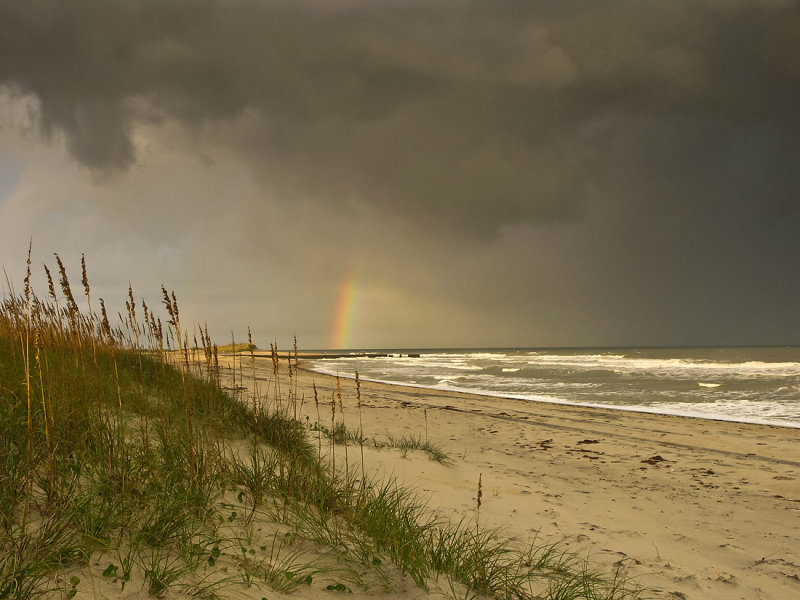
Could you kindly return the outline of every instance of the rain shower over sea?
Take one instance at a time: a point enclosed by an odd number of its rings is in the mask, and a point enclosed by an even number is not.
[[[305,365],[314,371],[351,378],[357,370],[362,379],[426,388],[552,402],[796,427],[800,427],[800,346],[787,347],[721,348],[673,348],[430,350],[381,350],[368,352],[379,356],[368,357],[361,350],[335,358],[307,360]]]

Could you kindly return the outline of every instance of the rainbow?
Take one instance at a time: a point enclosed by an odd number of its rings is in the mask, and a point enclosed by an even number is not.
[[[354,275],[352,275],[341,284],[338,300],[335,313],[330,344],[330,349],[343,349],[348,347],[352,327],[354,310],[356,303],[357,288]]]

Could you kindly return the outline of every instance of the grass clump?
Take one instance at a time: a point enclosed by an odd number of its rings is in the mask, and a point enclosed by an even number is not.
[[[405,457],[409,451],[416,451],[425,453],[430,459],[441,464],[448,464],[452,462],[449,454],[440,447],[426,440],[423,440],[422,436],[407,435],[403,434],[398,437],[388,434],[388,447],[396,448],[402,451],[403,457]]]
[[[369,443],[369,439],[365,437],[360,429],[356,430],[349,428],[342,422],[337,422],[332,428],[316,423],[311,426],[311,431],[320,433],[328,439],[338,445],[342,445],[346,443],[351,444],[362,444]]]
[[[70,597],[77,595],[82,577],[140,586],[155,598],[175,587],[194,597],[221,597],[228,586],[263,586],[286,593],[309,584],[336,591],[371,585],[368,578],[391,587],[397,569],[423,588],[442,575],[471,593],[504,598],[635,598],[639,593],[618,573],[604,579],[556,548],[540,545],[520,548],[494,531],[483,531],[465,521],[454,524],[442,521],[413,493],[390,480],[367,477],[364,468],[360,386],[358,390],[359,428],[353,432],[345,426],[340,385],[331,400],[331,427],[318,426],[316,444],[307,440],[305,425],[298,419],[297,348],[289,359],[289,380],[280,393],[279,364],[273,351],[274,374],[264,394],[259,394],[253,367],[253,396],[240,394],[245,379],[241,356],[238,370],[225,375],[219,365],[219,350],[202,327],[192,334],[182,329],[177,297],[162,287],[165,321],[129,287],[126,310],[112,326],[102,298],[95,313],[85,262],[81,260],[81,276],[88,312],[79,310],[63,264],[57,256],[60,294],[47,267],[48,298],[38,298],[31,287],[30,250],[23,294],[4,297],[0,306],[0,598],[21,599],[60,593]],[[445,451],[419,437],[390,438],[389,445],[404,451],[421,451],[442,464],[450,460]],[[360,446],[361,470],[351,469],[347,452]],[[336,444],[344,444],[345,464],[335,465]],[[322,452],[322,433],[332,441],[327,455]],[[223,388],[224,377],[233,381],[233,396]]]

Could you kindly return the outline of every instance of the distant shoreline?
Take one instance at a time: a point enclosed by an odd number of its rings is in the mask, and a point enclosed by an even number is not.
[[[390,356],[420,358],[420,353],[408,353],[358,352],[299,352],[295,356],[295,353],[288,351],[279,351],[275,353],[278,358],[282,360],[286,360],[295,358],[309,360],[349,358],[369,358],[392,357]],[[271,359],[273,353],[264,351],[256,348],[252,353],[253,358],[260,358]],[[230,356],[234,356],[251,357],[250,351],[237,351],[235,352],[222,352],[223,355]]]

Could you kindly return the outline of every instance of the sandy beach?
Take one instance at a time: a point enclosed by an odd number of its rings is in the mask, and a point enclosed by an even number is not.
[[[366,448],[366,470],[393,476],[429,499],[429,507],[441,515],[473,517],[478,478],[481,474],[484,489],[480,518],[482,526],[503,528],[510,538],[563,539],[571,550],[579,550],[592,564],[608,569],[623,559],[636,582],[651,589],[650,597],[682,599],[776,599],[800,597],[800,449],[797,429],[559,405],[362,382],[364,435],[377,441],[402,434],[424,436],[450,454],[451,464],[439,464],[420,452]],[[321,402],[328,406],[336,385],[335,378],[301,370],[295,380],[298,396],[304,399],[302,414],[313,424],[317,419],[311,383],[315,381]],[[358,427],[354,382],[341,379],[345,412],[349,427]],[[266,379],[267,361],[256,360],[261,385]],[[411,597],[424,597],[423,590],[411,591]],[[308,593],[299,589],[294,598]],[[245,374],[243,385],[252,385]]]

